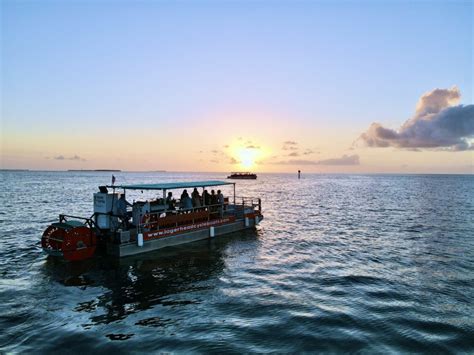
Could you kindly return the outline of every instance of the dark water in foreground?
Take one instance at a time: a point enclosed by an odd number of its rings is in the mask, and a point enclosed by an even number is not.
[[[474,352],[474,176],[391,176],[311,175],[299,181],[290,175],[261,175],[257,181],[238,181],[238,195],[261,195],[265,218],[255,233],[242,233],[164,250],[139,258],[118,261],[104,258],[66,264],[47,259],[40,249],[39,239],[46,226],[63,211],[88,216],[92,214],[92,194],[99,184],[109,183],[110,173],[0,172],[2,187],[0,206],[0,350],[20,352],[39,351],[87,351],[255,352],[348,351],[381,352]],[[118,183],[223,178],[221,174],[157,174],[117,173]]]

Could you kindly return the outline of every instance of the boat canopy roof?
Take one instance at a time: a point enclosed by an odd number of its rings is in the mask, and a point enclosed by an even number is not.
[[[112,186],[112,185],[106,186],[109,188],[114,188],[134,190],[166,190],[173,189],[201,187],[206,187],[235,184],[236,183],[214,180],[209,181],[203,181],[185,182],[167,183],[145,184],[123,185],[116,185]]]

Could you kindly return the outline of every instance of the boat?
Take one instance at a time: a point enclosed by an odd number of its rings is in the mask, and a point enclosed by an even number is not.
[[[68,261],[84,260],[99,254],[104,254],[119,258],[137,255],[167,247],[196,241],[209,238],[215,238],[225,234],[255,228],[263,218],[260,198],[244,197],[236,197],[236,182],[209,181],[99,186],[99,191],[93,194],[94,211],[91,217],[84,217],[60,214],[58,222],[53,223],[46,228],[41,238],[42,250],[50,256],[61,258]],[[166,199],[169,190],[200,188],[204,190],[208,187],[233,185],[233,197],[224,197],[222,203],[205,205],[201,198],[201,206],[189,208],[180,207],[174,208]],[[133,201],[128,208],[126,217],[119,214],[118,206],[121,195],[126,196],[126,192],[131,190],[142,191],[161,191],[163,197]],[[178,207],[181,201],[176,200]]]
[[[247,172],[233,172],[226,178],[231,179],[257,179],[257,175],[253,173]]]

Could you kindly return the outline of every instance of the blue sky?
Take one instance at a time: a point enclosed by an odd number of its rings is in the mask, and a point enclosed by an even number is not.
[[[275,125],[285,125],[290,116],[293,125],[300,127],[287,138],[307,140],[304,131],[316,127],[321,131],[363,132],[374,120],[399,125],[413,114],[415,105],[421,94],[436,88],[459,87],[463,104],[472,104],[473,4],[467,1],[379,1],[89,1],[2,1],[2,134],[77,134],[78,130],[111,130],[117,134],[127,134],[139,127],[162,130],[176,136],[182,129],[194,127],[214,115],[224,112],[275,112]],[[13,143],[4,149],[11,149],[10,158],[16,154]],[[40,150],[47,154],[47,146],[43,144]],[[229,125],[225,133],[230,134],[233,127]]]

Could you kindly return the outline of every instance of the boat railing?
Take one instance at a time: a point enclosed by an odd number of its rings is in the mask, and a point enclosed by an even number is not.
[[[236,201],[236,205],[238,201],[242,203],[240,205],[253,208],[258,208],[258,211],[261,212],[261,200],[260,198],[252,197],[237,196],[235,197]]]
[[[175,227],[182,225],[193,224],[231,216],[238,218],[243,218],[247,210],[258,208],[258,211],[261,212],[261,200],[258,198],[240,197],[236,198],[236,204],[229,203],[227,198],[223,204],[216,204],[206,205],[198,207],[170,209],[153,212],[149,212],[145,214],[140,222],[136,227],[141,231],[157,230],[163,228]],[[179,199],[176,204],[179,205]]]
[[[76,220],[83,220],[85,225],[89,226],[90,228],[94,227],[98,228],[98,227],[93,218],[95,214],[88,218],[86,217],[77,216],[64,214],[60,214],[59,217],[59,222],[61,223],[65,223],[69,220],[67,219],[70,218]]]

